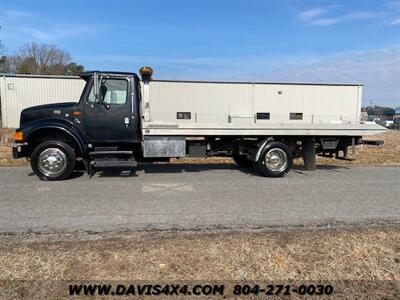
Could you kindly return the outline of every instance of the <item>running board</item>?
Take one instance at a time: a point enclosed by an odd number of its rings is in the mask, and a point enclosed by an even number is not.
[[[102,160],[98,161],[92,161],[91,165],[94,167],[99,168],[108,168],[127,167],[133,167],[131,168],[137,167],[137,161],[135,160]]]
[[[128,169],[126,170],[132,169],[137,167],[137,161],[133,158],[126,160],[110,159],[106,159],[102,158],[104,159],[94,160],[90,161],[90,162],[87,167],[88,173],[90,177],[91,178],[95,173],[96,169],[118,168],[123,169]]]
[[[133,151],[92,151],[94,152],[89,152],[89,155],[92,156],[98,156],[115,155],[132,155],[133,153]]]

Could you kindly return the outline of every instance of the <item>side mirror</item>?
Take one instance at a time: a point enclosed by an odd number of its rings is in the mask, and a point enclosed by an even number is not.
[[[95,95],[96,100],[100,100],[101,96],[100,98],[100,86],[99,77],[97,72],[95,72],[93,76],[93,85],[94,97]]]
[[[103,97],[102,99],[101,88],[103,78],[101,75],[99,79],[99,76],[97,72],[95,72],[93,76],[93,85],[94,95],[98,103],[102,104],[106,109],[110,109],[110,105],[104,101]]]

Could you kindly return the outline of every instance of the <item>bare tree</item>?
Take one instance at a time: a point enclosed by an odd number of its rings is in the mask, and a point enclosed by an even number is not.
[[[9,61],[7,56],[2,55],[1,57],[0,55],[0,73],[9,73],[10,71],[10,66]]]
[[[43,44],[32,43],[22,46],[17,53],[13,55],[13,62],[15,65],[16,71],[17,73],[40,74],[55,75],[64,73],[63,68],[66,64],[70,63],[71,58],[68,52],[58,49],[56,46]]]
[[[6,73],[10,72],[10,66],[8,57],[5,54],[4,46],[1,40],[0,41],[0,73]],[[1,29],[1,25],[0,27]]]
[[[15,73],[28,74],[60,75],[77,75],[76,72],[84,70],[83,66],[72,63],[70,54],[66,51],[58,48],[54,45],[32,43],[22,46],[20,50],[10,57],[10,61],[12,65],[12,68]]]

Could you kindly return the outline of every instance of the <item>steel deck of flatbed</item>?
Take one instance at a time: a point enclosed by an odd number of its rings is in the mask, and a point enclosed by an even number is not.
[[[244,126],[239,124],[182,124],[150,122],[143,122],[143,136],[360,136],[371,135],[386,132],[385,128],[376,124],[257,124]]]

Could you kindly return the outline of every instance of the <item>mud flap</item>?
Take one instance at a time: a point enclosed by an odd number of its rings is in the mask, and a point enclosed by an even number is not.
[[[316,157],[315,142],[315,138],[304,138],[302,142],[302,146],[303,158],[305,170],[309,170],[312,171],[316,170]]]

